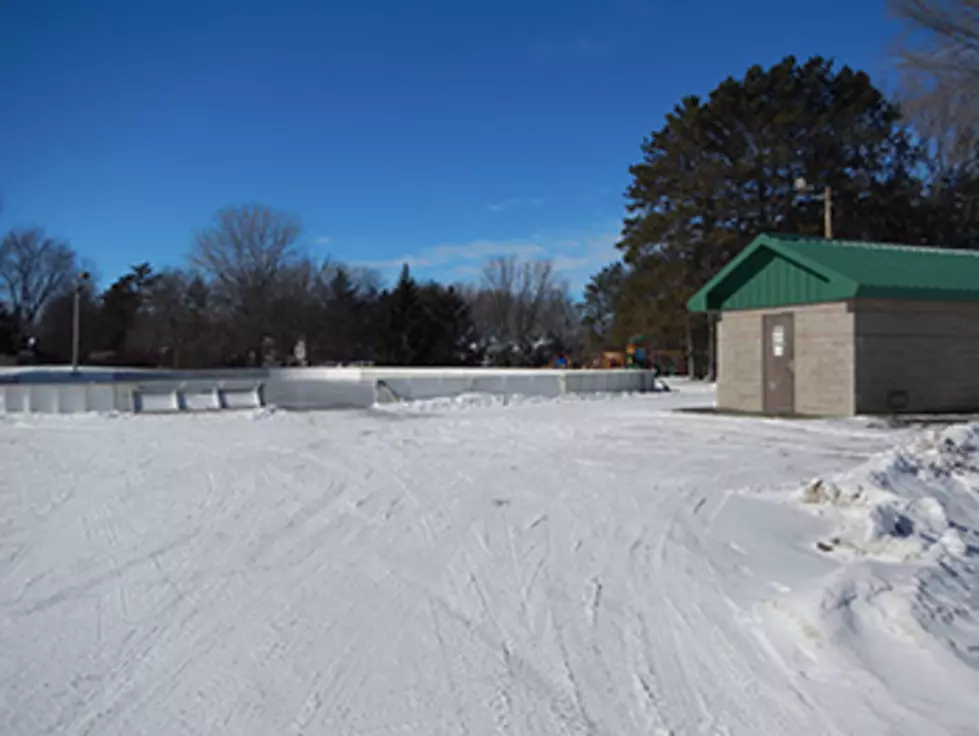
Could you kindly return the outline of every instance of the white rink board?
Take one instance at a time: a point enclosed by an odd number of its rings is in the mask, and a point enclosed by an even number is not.
[[[82,369],[78,374],[39,366],[36,370],[24,368],[0,374],[0,413],[66,414],[92,412],[181,410],[195,411],[219,408],[209,393],[233,383],[260,386],[261,401],[243,400],[238,395],[220,404],[225,408],[251,408],[264,404],[292,410],[368,408],[379,401],[420,400],[474,394],[506,396],[555,397],[567,394],[617,393],[649,390],[654,385],[651,372],[627,370],[590,370],[564,371],[543,369],[357,368],[296,368],[205,371],[150,371]],[[185,398],[173,404],[168,397],[163,408],[149,396],[187,391]],[[227,388],[226,398],[236,392]]]

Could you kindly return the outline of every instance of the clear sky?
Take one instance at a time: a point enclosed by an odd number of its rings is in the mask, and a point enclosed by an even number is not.
[[[662,125],[664,115],[684,94],[705,94],[724,78],[792,54],[802,59],[817,53],[866,69],[882,84],[893,32],[882,0],[493,0],[230,1],[196,0],[0,0],[0,230],[39,224],[94,261],[105,284],[144,259],[161,266],[181,264],[196,228],[206,225],[220,206],[258,201],[299,215],[304,225],[303,241],[314,253],[377,266],[388,276],[406,258],[426,277],[469,279],[488,255],[552,256],[576,286],[614,257],[630,163],[637,160],[642,137]]]

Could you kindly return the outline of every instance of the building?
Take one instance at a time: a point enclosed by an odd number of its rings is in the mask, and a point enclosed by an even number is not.
[[[979,412],[979,252],[913,247],[779,235],[759,237],[687,302],[689,310],[708,313],[717,323],[718,407],[725,410],[790,415],[844,415],[907,412]]]

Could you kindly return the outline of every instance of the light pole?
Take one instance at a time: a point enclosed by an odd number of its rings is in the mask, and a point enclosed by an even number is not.
[[[826,186],[821,197],[824,205],[824,237],[827,239],[832,239],[832,196],[831,187]],[[795,180],[794,185],[796,192],[801,193],[813,194],[814,188],[808,184],[805,178],[800,177]]]
[[[77,275],[74,289],[73,300],[72,348],[72,371],[77,373],[79,366],[80,328],[80,317],[81,295],[82,291],[90,276],[88,272],[82,271]]]

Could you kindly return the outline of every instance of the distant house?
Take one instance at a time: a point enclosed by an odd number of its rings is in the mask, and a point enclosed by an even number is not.
[[[688,309],[717,317],[718,405],[721,409],[774,414],[841,415],[905,412],[952,412],[979,411],[979,252],[785,236],[762,235],[753,242],[688,301]]]

